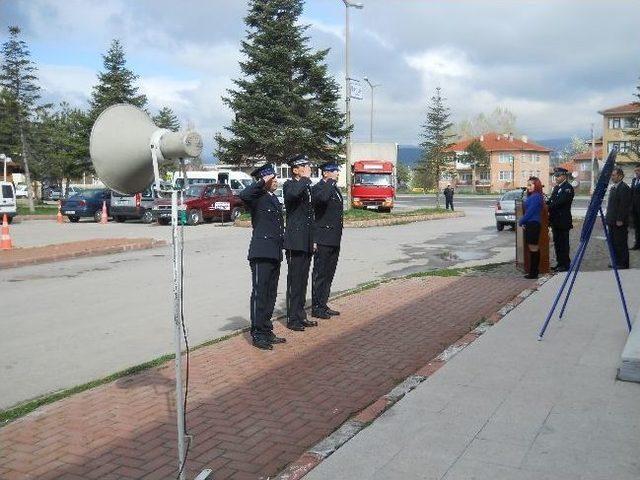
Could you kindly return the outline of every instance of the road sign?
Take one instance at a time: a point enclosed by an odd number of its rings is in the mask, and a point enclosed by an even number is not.
[[[349,98],[361,100],[363,99],[363,92],[362,87],[359,80],[355,79],[349,79]]]

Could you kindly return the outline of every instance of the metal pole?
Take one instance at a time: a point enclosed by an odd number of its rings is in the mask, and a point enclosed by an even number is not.
[[[594,125],[592,122],[591,127],[591,174],[590,189],[590,193],[593,194],[595,187],[596,164],[595,155],[595,142],[594,129]]]
[[[351,209],[351,144],[351,135],[350,131],[351,127],[350,104],[350,91],[349,84],[350,80],[349,59],[349,4],[345,2],[345,105],[346,125],[348,130],[346,138],[345,175],[346,196],[347,202],[347,208]]]
[[[177,191],[172,189],[171,196],[172,248],[173,280],[174,308],[174,333],[175,355],[176,397],[176,407],[178,438],[178,470],[180,471],[179,480],[185,480],[185,474],[183,466],[185,446],[184,403],[182,385],[182,354],[181,297],[182,284],[181,277],[182,273],[181,246],[180,236],[178,230],[178,218]]]
[[[374,104],[374,89],[372,85],[370,84],[371,89],[371,93],[370,122],[370,143],[373,143],[373,124]]]

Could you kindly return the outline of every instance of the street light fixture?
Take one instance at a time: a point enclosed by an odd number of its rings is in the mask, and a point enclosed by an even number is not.
[[[345,111],[347,131],[346,144],[346,154],[345,179],[347,203],[349,209],[351,206],[351,193],[350,189],[351,181],[351,168],[350,164],[351,150],[351,137],[350,130],[351,126],[350,103],[350,87],[349,52],[350,48],[349,21],[349,12],[350,8],[362,9],[364,4],[351,2],[347,0],[341,0],[345,6]]]
[[[373,143],[373,133],[374,113],[374,88],[381,86],[383,84],[372,84],[368,78],[369,77],[364,77],[364,81],[368,84],[371,90],[370,123],[370,143]]]

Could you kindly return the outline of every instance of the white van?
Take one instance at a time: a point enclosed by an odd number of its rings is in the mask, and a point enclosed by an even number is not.
[[[10,182],[0,181],[0,221],[2,220],[2,216],[6,214],[8,218],[8,222],[11,223],[17,211],[16,206],[16,197],[14,185]]]
[[[172,185],[178,189],[187,187],[196,184],[212,184],[217,183],[228,184],[235,195],[253,182],[252,177],[244,172],[232,170],[213,170],[209,171],[186,171],[186,183],[181,172],[174,172]]]

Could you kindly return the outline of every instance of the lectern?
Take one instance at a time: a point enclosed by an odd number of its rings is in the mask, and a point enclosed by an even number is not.
[[[530,260],[528,248],[524,240],[524,228],[517,225],[524,213],[522,200],[516,200],[516,267],[525,273],[529,273],[529,260]],[[549,273],[550,269],[550,261],[549,257],[550,249],[548,209],[546,203],[541,214],[541,229],[539,243],[540,258],[539,273],[544,274]]]

